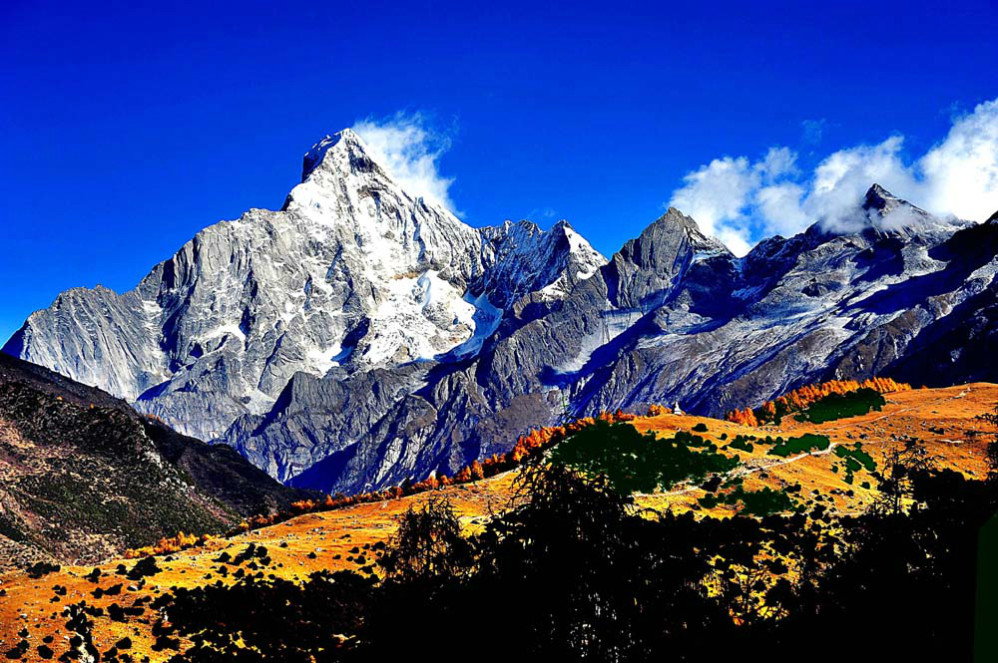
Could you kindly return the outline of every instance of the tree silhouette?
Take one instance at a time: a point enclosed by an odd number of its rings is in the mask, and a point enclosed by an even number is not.
[[[449,500],[437,496],[431,496],[422,507],[417,508],[412,506],[399,518],[398,529],[391,538],[388,551],[378,563],[390,579],[421,580],[432,577],[450,578],[465,573],[471,561],[470,543],[461,535],[460,521]]]

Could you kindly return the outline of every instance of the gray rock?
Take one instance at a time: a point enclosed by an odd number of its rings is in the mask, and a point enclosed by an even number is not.
[[[403,192],[350,131],[320,141],[305,157],[302,180],[280,211],[252,210],[238,220],[209,226],[128,293],[79,289],[62,294],[50,308],[33,314],[3,350],[115,393],[189,434],[228,444],[275,477],[298,486],[349,493],[421,479],[433,472],[452,473],[472,460],[509,449],[520,433],[564,418],[620,408],[639,412],[652,403],[679,403],[688,412],[716,415],[770,399],[800,385],[824,379],[890,375],[918,383],[998,378],[998,365],[989,360],[998,344],[998,303],[995,283],[998,219],[979,225],[938,219],[873,185],[849,221],[830,228],[819,222],[795,237],[766,239],[742,259],[700,232],[694,220],[672,208],[607,262],[563,221],[547,232],[527,221],[473,230],[444,209]]]

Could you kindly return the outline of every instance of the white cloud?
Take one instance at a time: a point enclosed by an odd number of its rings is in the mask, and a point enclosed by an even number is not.
[[[753,164],[747,157],[717,159],[684,177],[685,186],[673,192],[669,205],[678,208],[696,220],[704,233],[721,238],[735,254],[741,255],[750,248],[749,212],[755,203],[755,196],[762,186],[769,187],[779,179],[796,173],[796,154],[787,148],[773,147],[761,159]]]
[[[815,169],[809,192],[803,202],[803,210],[809,220],[821,219],[830,228],[842,231],[858,230],[864,221],[859,204],[863,201],[865,193],[873,183],[877,183],[896,195],[914,202],[918,197],[918,183],[911,169],[905,165],[900,155],[904,140],[902,136],[895,135],[876,145],[863,145],[838,151],[823,160]]]
[[[450,147],[450,140],[447,135],[430,128],[426,119],[421,113],[407,114],[400,112],[392,116],[379,120],[368,118],[357,122],[352,128],[362,139],[375,159],[388,169],[400,186],[409,193],[439,204],[456,213],[456,208],[449,194],[449,190],[454,180],[441,175],[438,168],[439,157]]]
[[[783,176],[797,174],[798,170],[796,166],[797,154],[788,148],[784,147],[774,147],[769,149],[767,153],[759,164],[758,167],[764,182],[771,182]]]
[[[920,158],[906,162],[903,151],[904,137],[896,134],[877,144],[849,147],[828,155],[805,177],[796,166],[797,154],[785,147],[772,148],[756,162],[744,156],[718,158],[683,177],[683,186],[675,190],[669,203],[696,219],[706,233],[716,235],[738,254],[763,237],[774,234],[792,235],[818,219],[834,230],[851,230],[864,221],[859,206],[867,189],[876,181],[889,191],[937,215],[982,221],[998,210],[998,99],[978,105],[972,113],[955,118],[947,136]]]
[[[791,182],[783,182],[760,188],[756,195],[756,203],[764,223],[763,233],[768,234],[778,234],[786,236],[794,234],[807,225],[808,217],[801,207],[801,201],[806,191],[801,185]]]
[[[950,213],[962,218],[979,221],[986,219],[998,209],[998,99],[977,105],[973,113],[957,118],[944,141],[932,149],[918,162],[925,181],[924,205],[931,211],[939,213]]]
[[[719,229],[715,236],[736,256],[743,256],[751,250],[752,245],[741,231],[729,226],[724,226]]]
[[[669,205],[680,209],[695,219],[703,231],[709,234],[717,234],[722,223],[739,220],[752,192],[758,185],[759,180],[757,172],[745,157],[737,158],[726,157],[712,161],[684,177],[685,186],[675,191]]]

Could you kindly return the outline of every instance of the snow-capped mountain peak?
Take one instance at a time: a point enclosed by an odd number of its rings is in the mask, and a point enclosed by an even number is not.
[[[418,362],[437,362],[477,353],[517,300],[553,285],[543,297],[563,297],[580,278],[590,275],[605,260],[565,224],[547,232],[526,222],[476,230],[448,211],[406,191],[353,131],[347,129],[319,140],[304,156],[302,182],[292,189],[281,211],[252,209],[237,220],[210,225],[154,270],[132,291],[119,295],[107,289],[77,289],[32,316],[7,347],[8,351],[109,391],[203,439],[218,438],[237,417],[267,413],[295,374],[348,376]],[[269,468],[274,474],[294,473],[294,468]]]
[[[918,375],[923,357],[944,357],[932,370],[967,378],[986,365],[993,331],[997,234],[994,220],[973,229],[934,217],[876,186],[847,211],[853,228],[826,229],[820,221],[799,236],[769,238],[740,260],[681,211],[671,208],[607,261],[564,221],[545,231],[529,220],[473,229],[446,210],[412,195],[374,158],[357,134],[347,131],[321,139],[305,157],[304,176],[281,211],[251,210],[237,220],[210,225],[124,295],[103,288],[71,290],[31,317],[4,350],[105,389],[197,436],[227,442],[275,477],[326,490],[356,491],[448,471],[500,449],[529,427],[551,424],[568,408],[579,414],[679,399],[687,410],[714,412],[785,392],[788,387],[832,376],[868,377],[894,367]],[[971,337],[952,337],[949,319],[965,321],[974,317]]]
[[[378,161],[359,135],[351,129],[347,128],[333,134],[328,134],[313,145],[305,154],[303,160],[302,181],[306,181],[318,167],[328,171],[338,171],[351,174],[368,173],[380,168],[382,176],[388,176],[387,168]]]
[[[956,227],[968,225],[954,218],[940,218],[891,193],[875,182],[865,194],[862,209],[865,212],[868,226],[880,232],[910,234],[924,234],[939,231],[950,232]]]
[[[874,183],[867,191],[864,198],[863,209],[868,210],[875,209],[885,213],[894,208],[903,201],[892,194],[877,183]]]

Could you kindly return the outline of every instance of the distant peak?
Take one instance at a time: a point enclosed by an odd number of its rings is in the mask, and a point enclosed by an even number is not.
[[[575,233],[576,231],[566,219],[559,219],[552,227],[552,231],[562,234]]]
[[[892,194],[877,183],[874,183],[866,193],[863,208],[867,210],[875,209],[880,211],[884,211],[901,200]]]
[[[669,207],[665,213],[653,223],[670,223],[677,224],[689,230],[702,234],[699,225],[696,220],[686,214],[677,208],[673,207]]]
[[[909,226],[913,225],[920,226],[940,221],[927,212],[907,201],[894,195],[875,182],[867,191],[862,208],[867,214],[867,220],[875,225],[886,223],[882,230],[896,230],[900,226]]]
[[[822,218],[807,230],[817,237],[832,237],[870,232],[903,236],[923,235],[937,229],[941,230],[952,229],[953,220],[937,217],[907,201],[896,196],[875,182],[867,191],[861,206],[848,208]]]
[[[644,233],[674,232],[676,225],[683,230],[690,241],[699,250],[707,250],[725,253],[731,253],[719,239],[706,235],[701,229],[697,221],[677,208],[670,206],[666,212],[645,229]]]

